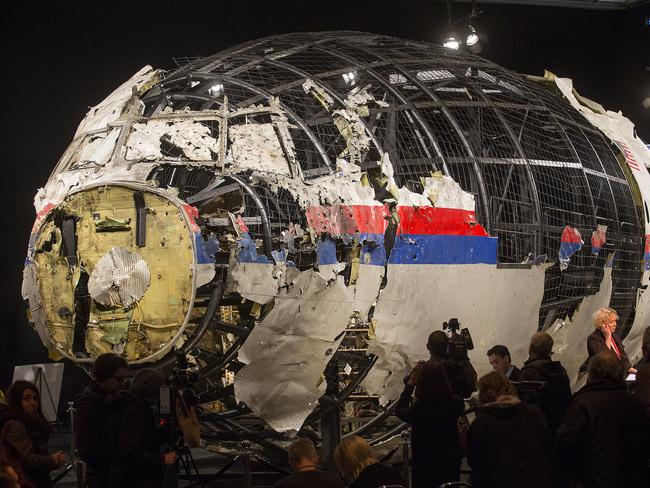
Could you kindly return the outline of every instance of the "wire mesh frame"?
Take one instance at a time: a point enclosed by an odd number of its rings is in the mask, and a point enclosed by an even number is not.
[[[390,153],[398,183],[417,189],[419,179],[440,168],[478,198],[477,217],[490,232],[499,238],[499,262],[522,262],[529,253],[556,256],[563,226],[568,224],[578,228],[587,244],[574,256],[567,272],[548,271],[539,325],[544,325],[573,312],[584,296],[595,293],[602,278],[603,256],[591,256],[589,238],[596,224],[608,225],[606,252],[618,252],[613,275],[613,304],[618,307],[623,328],[631,323],[643,258],[641,217],[613,147],[560,96],[476,56],[452,52],[426,44],[358,33],[291,34],[263,39],[202,60],[193,61],[166,79],[166,96],[178,89],[171,82],[200,75],[241,87],[247,92],[257,94],[232,105],[244,106],[276,95],[301,129],[291,134],[306,141],[298,143],[298,161],[308,175],[319,176],[324,159],[331,164],[341,146],[340,137],[322,110],[303,111],[303,107],[313,106],[313,98],[302,90],[302,82],[308,77],[315,80],[340,106],[351,88],[340,80],[342,73],[356,72],[357,86],[369,83],[373,94],[389,102],[389,109],[372,108],[366,126],[376,150]]]

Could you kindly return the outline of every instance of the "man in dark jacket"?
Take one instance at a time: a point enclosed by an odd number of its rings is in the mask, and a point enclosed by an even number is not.
[[[623,377],[623,367],[617,356],[608,351],[594,356],[590,362],[588,383],[575,394],[557,432],[554,456],[556,465],[564,477],[581,482],[583,486],[598,488],[638,487],[649,486],[646,471],[650,439],[647,415],[639,400],[627,391]]]
[[[132,487],[145,488],[159,488],[162,483],[165,466],[172,466],[176,461],[176,455],[173,451],[162,454],[161,447],[167,440],[159,427],[158,420],[153,411],[159,397],[159,389],[165,382],[165,377],[157,370],[144,368],[134,376],[128,391],[121,391],[110,405],[111,413],[110,421],[111,431],[110,441],[111,451],[111,467],[109,487],[114,488]]]
[[[478,383],[480,406],[468,432],[467,460],[472,469],[472,486],[476,488],[550,488],[551,482],[547,451],[547,438],[543,414],[538,407],[520,401],[512,384],[502,375],[496,372],[492,372],[480,378]]]
[[[83,391],[77,398],[76,439],[79,456],[86,465],[86,479],[88,488],[107,488],[110,468],[110,461],[108,439],[108,412],[106,402],[108,396],[115,395],[119,390],[128,374],[127,363],[123,358],[111,353],[106,353],[97,357],[93,369],[94,380]]]
[[[345,485],[341,479],[334,474],[319,468],[318,457],[314,444],[311,440],[304,438],[298,438],[289,445],[288,450],[288,463],[295,472],[274,485],[274,488],[300,488],[304,487],[315,488],[345,488]]]
[[[511,358],[510,353],[507,347],[503,345],[496,345],[488,350],[487,354],[489,362],[495,371],[502,374],[511,381],[519,381],[521,370],[511,363]]]
[[[536,398],[525,398],[523,399],[537,405],[545,415],[548,428],[553,432],[557,429],[571,399],[571,392],[569,379],[566,371],[559,361],[551,361],[553,339],[548,333],[540,332],[533,335],[529,348],[529,358],[524,364],[518,381],[531,381],[544,382]]]
[[[461,362],[451,361],[449,355],[449,339],[444,331],[434,331],[429,336],[427,343],[427,348],[430,354],[431,360],[440,362],[443,366],[446,373],[453,393],[463,398],[469,398],[476,389],[476,372],[469,360]]]

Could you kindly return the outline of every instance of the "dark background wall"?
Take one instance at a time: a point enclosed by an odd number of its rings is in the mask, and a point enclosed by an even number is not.
[[[25,309],[20,294],[23,260],[34,215],[33,196],[46,181],[57,160],[71,140],[84,114],[145,64],[160,68],[174,68],[173,57],[208,55],[248,39],[288,32],[330,30],[360,30],[440,43],[448,26],[445,3],[409,1],[271,1],[261,2],[187,1],[37,2],[26,0],[4,8],[2,34],[2,103],[5,108],[1,121],[3,154],[0,177],[2,202],[0,257],[0,387],[5,388],[11,379],[13,365],[46,361],[46,351],[25,321]],[[650,28],[644,27],[644,18],[650,15],[648,6],[622,11],[601,11],[505,5],[479,5],[483,11],[475,25],[489,36],[489,44],[481,55],[505,67],[521,73],[541,75],[546,68],[560,76],[572,78],[579,92],[613,110],[620,110],[637,124],[638,135],[650,142],[650,109],[643,109],[642,100],[650,95]],[[70,373],[65,387],[71,392],[83,377]],[[469,14],[468,4],[454,6],[455,18]]]

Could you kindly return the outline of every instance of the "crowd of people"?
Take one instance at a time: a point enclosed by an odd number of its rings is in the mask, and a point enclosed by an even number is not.
[[[405,379],[404,389],[395,406],[395,416],[411,425],[412,487],[431,488],[460,480],[462,458],[467,459],[472,487],[604,487],[649,487],[650,429],[650,326],[644,331],[642,360],[633,367],[616,332],[617,316],[613,309],[603,308],[594,314],[595,331],[587,338],[588,377],[585,385],[572,395],[568,375],[559,361],[552,360],[553,338],[543,331],[532,335],[529,346],[529,356],[520,369],[513,365],[506,345],[495,345],[486,352],[494,371],[477,379],[471,364],[459,364],[448,359],[448,337],[442,330],[431,333],[427,345],[431,359],[419,362]],[[149,488],[162,486],[165,473],[175,469],[174,441],[156,413],[160,388],[167,379],[155,369],[140,369],[124,389],[129,370],[124,359],[111,353],[98,356],[93,369],[94,379],[76,399],[76,445],[79,457],[85,462],[85,486],[96,488],[133,486]],[[15,381],[7,391],[6,402],[0,403],[0,487],[44,488],[51,486],[50,473],[67,461],[62,451],[48,453],[47,444],[51,430],[41,411],[39,392],[33,382]],[[377,488],[383,486],[407,486],[400,472],[378,461],[369,443],[362,438],[351,434],[343,439],[333,454],[338,474],[321,469],[315,444],[307,438],[297,438],[288,448],[288,462],[294,472],[276,484],[276,488],[329,487]],[[625,377],[636,374],[635,389],[630,392]],[[478,397],[466,398],[478,388]]]

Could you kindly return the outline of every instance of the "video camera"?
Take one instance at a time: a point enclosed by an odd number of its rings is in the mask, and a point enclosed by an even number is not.
[[[449,339],[448,348],[448,360],[453,363],[460,365],[464,365],[469,363],[468,351],[474,349],[473,341],[469,329],[467,328],[460,329],[460,323],[457,318],[450,318],[448,322],[443,322],[443,330],[446,331]],[[458,332],[460,330],[460,335]]]
[[[175,445],[179,432],[183,434],[186,442],[192,447],[198,446],[200,442],[200,428],[195,409],[198,404],[194,390],[194,386],[198,379],[198,374],[192,370],[184,353],[176,350],[176,364],[172,373],[168,378],[167,384],[160,387],[159,392],[159,412],[162,420],[169,424],[172,437],[171,445]]]

